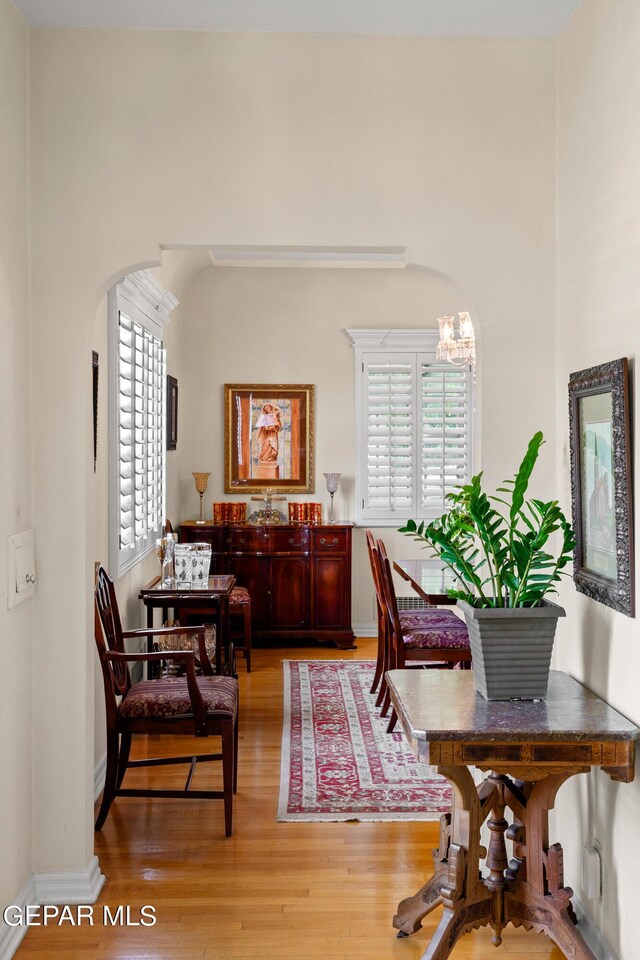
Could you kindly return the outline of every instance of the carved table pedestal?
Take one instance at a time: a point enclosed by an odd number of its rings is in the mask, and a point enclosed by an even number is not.
[[[395,670],[387,674],[392,702],[417,758],[433,766],[450,781],[453,792],[452,814],[441,817],[440,844],[434,854],[435,874],[415,895],[402,901],[393,922],[402,937],[419,930],[422,918],[440,904],[444,914],[422,960],[446,960],[461,935],[481,926],[491,926],[495,946],[501,945],[503,928],[509,923],[547,934],[568,959],[597,960],[582,937],[571,903],[572,890],[564,884],[562,845],[549,843],[548,816],[559,789],[569,778],[598,766],[614,780],[630,782],[634,775],[634,749],[640,730],[567,674],[552,671],[545,701],[488,702],[475,692],[473,673],[462,671],[421,671]],[[472,766],[488,772],[488,777],[477,787],[468,767]],[[480,828],[486,820],[490,838],[487,850],[480,845]],[[508,857],[506,840],[512,841],[512,857]],[[486,870],[478,869],[483,858]]]

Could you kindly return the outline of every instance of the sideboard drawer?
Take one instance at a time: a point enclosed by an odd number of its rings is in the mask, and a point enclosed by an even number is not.
[[[342,553],[347,552],[350,530],[327,527],[327,528],[312,529],[312,542],[313,552],[317,554],[322,553]]]
[[[275,528],[270,531],[270,538],[271,552],[301,552],[305,553],[309,551],[311,541],[309,528],[292,526],[285,528]]]
[[[270,531],[264,528],[236,527],[228,527],[225,532],[225,541],[224,546],[226,551],[235,552],[268,552],[270,541]]]
[[[217,528],[211,525],[203,526],[188,525],[190,526],[181,525],[179,541],[188,543],[193,542],[205,542],[211,544],[213,553],[220,553],[223,549],[223,529],[220,527]]]

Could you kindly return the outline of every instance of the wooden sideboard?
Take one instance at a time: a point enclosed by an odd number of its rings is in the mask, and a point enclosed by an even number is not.
[[[354,647],[354,636],[351,623],[351,580],[352,524],[312,525],[299,524],[266,526],[210,523],[202,524],[187,520],[180,528],[180,542],[208,542],[212,545],[211,574],[234,574],[238,585],[247,587],[251,596],[253,633],[256,638],[275,639],[313,638],[323,641],[332,641],[343,650]]]

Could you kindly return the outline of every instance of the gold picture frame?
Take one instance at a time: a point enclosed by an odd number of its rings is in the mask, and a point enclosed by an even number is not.
[[[281,493],[299,494],[314,492],[314,386],[309,384],[224,384],[225,493],[261,493],[268,489]]]

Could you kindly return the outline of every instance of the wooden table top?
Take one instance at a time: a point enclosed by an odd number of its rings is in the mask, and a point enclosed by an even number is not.
[[[547,699],[538,701],[487,701],[475,691],[474,677],[471,671],[436,671],[394,670],[387,673],[391,696],[406,734],[412,742],[450,741],[510,743],[531,742],[631,742],[640,738],[640,729],[569,675],[558,671],[551,671]]]
[[[235,583],[235,577],[231,575],[220,575],[209,577],[206,588],[197,587],[189,589],[181,588],[167,588],[162,586],[160,575],[140,590],[139,599],[156,598],[166,600],[171,600],[177,598],[183,600],[224,596],[230,593]]]

